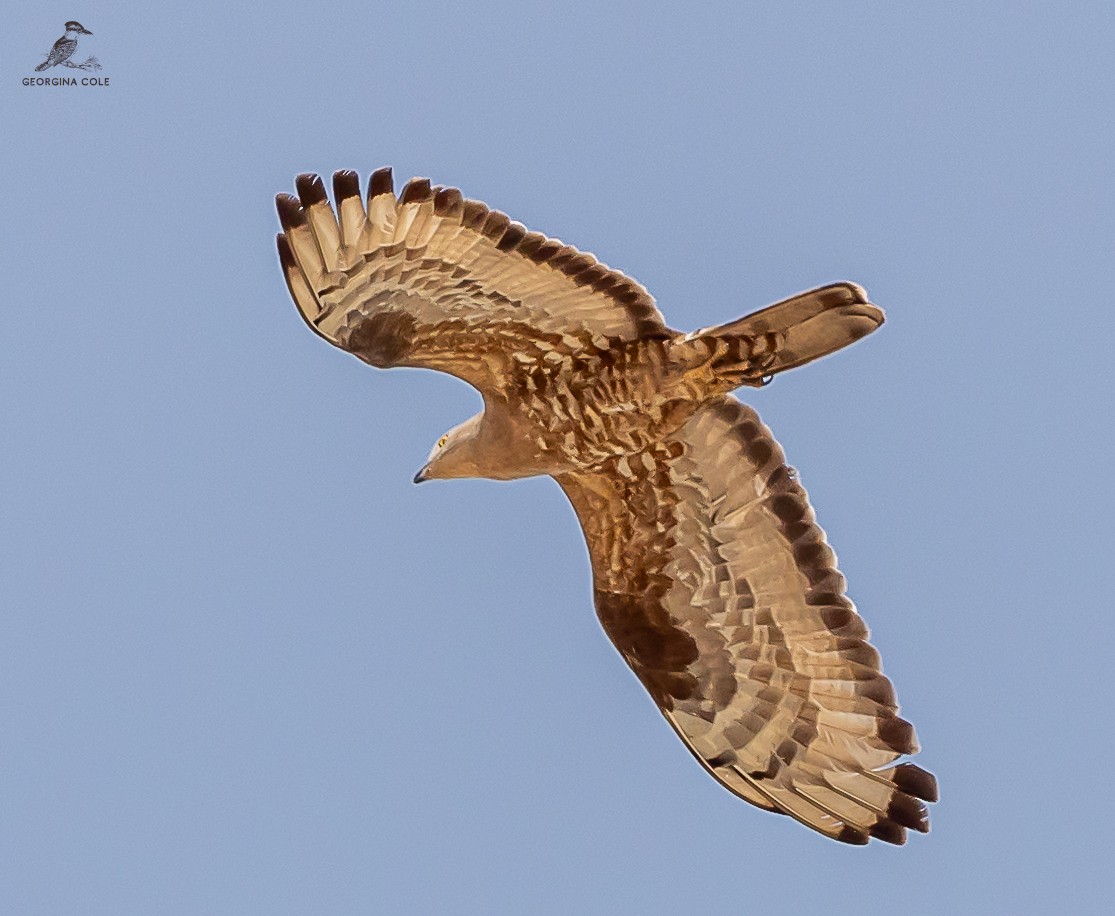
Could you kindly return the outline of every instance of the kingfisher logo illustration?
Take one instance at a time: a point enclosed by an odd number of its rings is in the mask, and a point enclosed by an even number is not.
[[[76,56],[80,40],[85,36],[90,36],[94,34],[75,19],[65,23],[63,36],[57,39],[44,60],[35,67],[36,72],[47,71],[57,67],[86,71],[99,71],[103,69],[97,58],[91,55],[79,62]],[[83,77],[59,75],[56,70],[55,74],[39,77],[27,77],[23,79],[23,85],[76,86],[109,86],[108,77]]]

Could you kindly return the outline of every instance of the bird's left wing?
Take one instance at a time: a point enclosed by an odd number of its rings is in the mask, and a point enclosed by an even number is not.
[[[831,838],[865,844],[870,835],[897,844],[905,841],[905,828],[928,831],[928,813],[920,800],[936,800],[935,778],[911,763],[892,765],[898,756],[918,750],[913,728],[897,715],[897,701],[860,617],[844,592],[844,582],[802,488],[784,462],[782,451],[752,409],[726,396],[699,409],[679,430],[644,453],[615,460],[595,472],[557,476],[583,524],[593,568],[597,611],[606,632],[692,753],[729,790],[758,806],[788,814]]]
[[[377,366],[420,366],[448,372],[487,392],[504,386],[510,358],[542,359],[551,351],[563,352],[669,334],[651,297],[641,285],[584,253],[526,228],[452,188],[433,188],[426,179],[412,179],[396,198],[389,168],[372,174],[365,204],[355,172],[344,171],[334,174],[335,209],[330,206],[320,177],[304,174],[297,179],[298,198],[279,194],[277,204],[284,232],[278,236],[280,260],[292,296],[306,322],[319,336]]]

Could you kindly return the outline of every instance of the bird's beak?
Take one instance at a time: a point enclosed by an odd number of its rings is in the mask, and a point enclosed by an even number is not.
[[[93,35],[93,33],[83,28],[81,29],[82,33],[89,35]]]
[[[413,481],[416,485],[429,479],[429,466],[427,465],[421,468],[414,476]]]

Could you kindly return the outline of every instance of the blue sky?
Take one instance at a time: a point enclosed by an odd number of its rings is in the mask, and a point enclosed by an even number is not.
[[[0,347],[0,891],[10,913],[650,913],[707,912],[1100,913],[1109,905],[1112,728],[1110,547],[1115,146],[1111,3],[567,4],[275,3],[255,12],[229,4],[26,6],[6,16],[0,84],[3,113],[5,325]],[[902,847],[845,848],[733,799],[696,767],[605,638],[593,614],[587,557],[572,511],[552,481],[410,483],[434,439],[478,407],[471,388],[434,372],[373,371],[307,333],[289,300],[275,261],[273,196],[302,171],[384,166],[451,184],[638,277],[679,329],[715,324],[824,281],[857,280],[889,314],[879,334],[748,395],[799,470],[924,749],[917,760],[941,779],[933,832]],[[22,86],[71,17],[95,33],[81,47],[101,60],[109,87]]]

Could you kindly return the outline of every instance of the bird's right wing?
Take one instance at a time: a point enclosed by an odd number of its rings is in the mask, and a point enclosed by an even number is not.
[[[606,347],[618,341],[670,336],[651,297],[641,285],[569,246],[532,231],[452,188],[432,188],[426,179],[413,179],[395,196],[389,168],[372,174],[365,207],[356,173],[345,171],[334,174],[335,210],[330,205],[320,178],[313,175],[298,176],[298,198],[280,194],[277,203],[284,232],[278,236],[280,259],[290,292],[307,324],[323,338],[376,366],[420,366],[448,372],[487,392],[503,388],[512,358],[528,362],[566,356],[591,345]]]
[[[921,800],[937,800],[934,776],[910,763],[893,765],[898,757],[918,750],[912,725],[897,716],[897,700],[864,624],[844,592],[845,583],[799,483],[785,465],[782,450],[752,410],[729,396],[699,409],[676,433],[649,451],[617,460],[597,472],[562,475],[557,478],[574,506],[586,536],[593,569],[597,611],[606,632],[692,753],[729,790],[758,806],[786,813],[831,838],[862,845],[871,836],[893,843],[905,842],[905,828],[928,831],[928,814]]]

